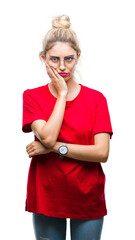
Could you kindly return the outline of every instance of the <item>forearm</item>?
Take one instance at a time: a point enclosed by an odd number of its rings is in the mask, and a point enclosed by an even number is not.
[[[66,155],[64,156],[66,157],[82,161],[91,162],[106,162],[108,158],[109,152],[110,135],[107,133],[100,133],[94,135],[94,145],[83,145],[73,144],[67,143],[68,151]],[[41,154],[45,154],[49,152],[53,152],[59,155],[59,151],[58,150],[59,148],[62,144],[62,142],[56,142],[53,147],[52,147],[48,149],[39,142],[34,141],[34,142],[28,145],[28,149],[33,155],[34,157],[35,153],[39,155]]]
[[[109,149],[108,150],[105,146],[97,145],[85,145],[69,144],[69,143],[67,144],[68,148],[68,153],[64,156],[67,157],[72,158],[77,160],[89,162],[106,162],[108,157]],[[63,143],[59,142],[56,142],[56,143],[52,149],[53,152],[58,153],[58,150],[59,146]]]
[[[39,139],[43,145],[44,145],[49,148],[53,146],[55,143],[58,137],[59,133],[62,123],[64,115],[66,102],[66,95],[67,94],[63,93],[62,94],[58,96],[57,100],[51,115],[47,122],[42,126],[38,132]]]

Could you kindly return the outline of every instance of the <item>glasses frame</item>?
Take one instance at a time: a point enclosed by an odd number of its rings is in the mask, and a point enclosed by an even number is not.
[[[60,57],[56,56],[49,55],[47,52],[45,56],[46,56],[46,59],[47,57],[50,61],[52,57],[53,58],[58,58],[59,61],[57,62],[59,63],[55,62],[57,63],[53,62],[51,63],[59,66],[60,66],[60,63],[63,62],[64,62],[64,65],[67,66],[71,65],[71,62],[68,63],[68,65],[65,61],[65,58],[69,57],[73,57],[74,61],[75,59],[75,64],[77,61],[77,57],[74,56],[76,55],[69,55],[64,57],[64,59],[60,59]]]

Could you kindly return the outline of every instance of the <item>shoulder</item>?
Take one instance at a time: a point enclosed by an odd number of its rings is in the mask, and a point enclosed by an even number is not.
[[[107,100],[106,99],[103,93],[95,89],[85,86],[81,84],[83,88],[84,96],[88,99],[93,102],[94,101],[96,103],[98,103],[103,100]]]
[[[47,84],[45,85],[34,88],[24,90],[23,94],[28,94],[26,93],[30,94],[29,93],[33,94],[40,93],[44,91],[45,91],[46,87],[47,89]]]
[[[45,92],[47,88],[47,83],[46,85],[40,86],[35,88],[27,89],[23,91],[23,98],[31,97],[35,97],[39,95],[40,96],[45,93]]]

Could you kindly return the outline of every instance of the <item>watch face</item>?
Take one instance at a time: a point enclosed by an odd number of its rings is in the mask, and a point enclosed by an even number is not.
[[[61,146],[59,150],[62,155],[66,154],[67,152],[67,147],[65,146]]]

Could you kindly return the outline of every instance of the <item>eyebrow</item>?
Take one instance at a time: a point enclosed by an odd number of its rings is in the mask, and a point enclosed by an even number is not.
[[[59,58],[61,57],[58,56],[54,56],[50,55],[50,57]],[[67,56],[66,56],[63,58],[68,57],[74,57],[74,55],[69,55]]]

